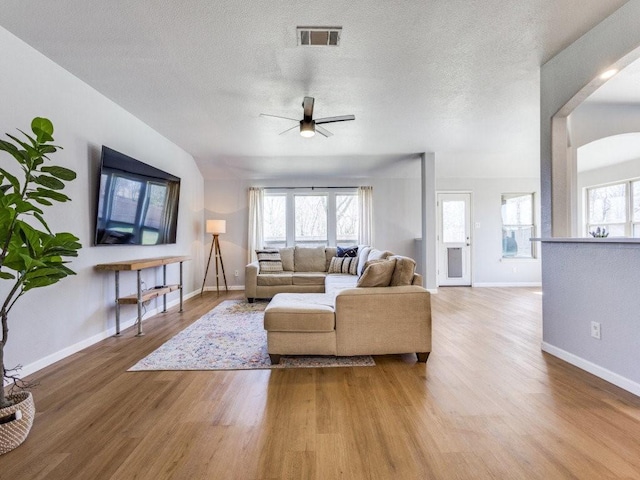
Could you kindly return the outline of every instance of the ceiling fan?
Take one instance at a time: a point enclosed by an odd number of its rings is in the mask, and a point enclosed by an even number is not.
[[[302,104],[303,110],[303,119],[301,120],[282,116],[266,114],[260,114],[261,117],[270,117],[291,120],[299,123],[300,135],[304,137],[313,137],[317,132],[326,137],[334,135],[326,129],[318,125],[323,124],[355,120],[355,115],[346,115],[320,118],[320,119],[313,119],[314,97],[305,97]],[[290,131],[299,126],[295,125],[279,134],[281,135]]]

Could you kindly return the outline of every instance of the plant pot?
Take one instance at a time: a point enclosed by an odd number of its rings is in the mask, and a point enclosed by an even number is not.
[[[0,455],[8,452],[14,449],[24,442],[32,426],[35,414],[35,407],[33,397],[30,392],[21,392],[8,397],[10,401],[16,402],[14,405],[0,409]]]

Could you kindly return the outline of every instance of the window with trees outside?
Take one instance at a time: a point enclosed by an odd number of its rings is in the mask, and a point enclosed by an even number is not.
[[[517,259],[535,258],[535,254],[532,243],[530,239],[535,236],[534,213],[534,193],[519,193],[515,194],[503,194],[501,199],[502,233],[502,258],[519,258]]]
[[[640,237],[640,180],[636,179],[609,185],[590,187],[586,189],[586,234],[590,235],[600,230],[600,232],[606,231],[609,237]]]
[[[296,245],[313,246],[327,245],[332,246],[344,246],[356,244],[358,240],[358,197],[356,189],[291,189],[286,190],[267,190],[264,195],[263,228],[265,246],[277,248]]]

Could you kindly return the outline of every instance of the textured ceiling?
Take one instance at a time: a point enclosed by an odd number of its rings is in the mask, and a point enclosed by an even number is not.
[[[206,177],[250,177],[312,175],[365,175],[370,171],[388,171],[389,162],[423,151],[436,152],[441,175],[497,176],[537,175],[539,162],[539,66],[626,2],[622,0],[444,0],[405,0],[401,2],[272,0],[248,2],[233,0],[152,1],[148,0],[22,1],[3,1],[1,25],[192,154]],[[278,136],[293,122],[259,117],[260,112],[300,118],[302,99],[305,95],[316,97],[315,117],[354,114],[357,120],[326,126],[335,136],[304,139],[294,131]],[[296,26],[343,26],[340,48],[296,47]]]

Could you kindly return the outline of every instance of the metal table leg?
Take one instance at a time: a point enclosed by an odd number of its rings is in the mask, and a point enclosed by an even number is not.
[[[116,333],[115,336],[120,336],[120,314],[119,291],[119,272],[117,269],[115,272],[115,299],[116,297],[115,306]]]
[[[183,262],[179,262],[179,276],[180,274],[179,282],[179,286],[180,306],[180,312],[183,312]]]
[[[163,294],[163,309],[162,313],[167,312],[167,294]],[[164,265],[163,266],[163,286],[166,286],[167,284],[166,268],[167,268],[166,264]]]
[[[141,271],[137,269],[137,307],[138,315],[137,320],[138,332],[136,336],[143,336],[144,334],[142,331],[142,310],[141,287]]]

